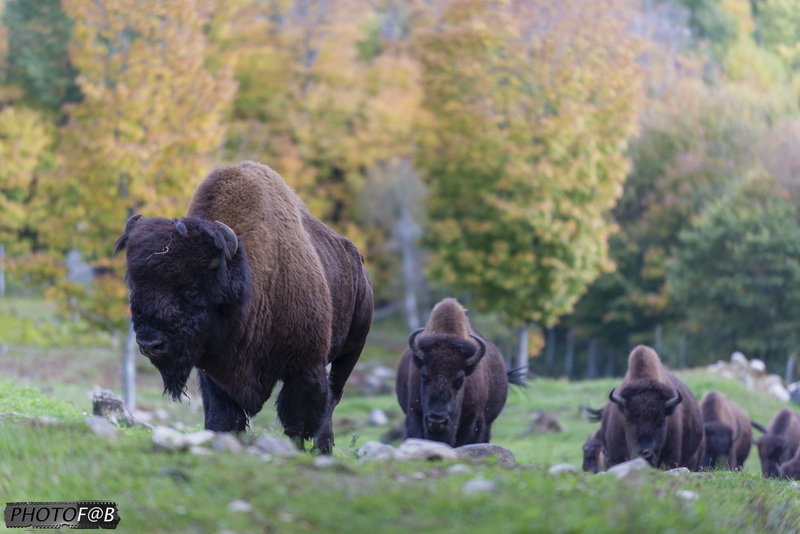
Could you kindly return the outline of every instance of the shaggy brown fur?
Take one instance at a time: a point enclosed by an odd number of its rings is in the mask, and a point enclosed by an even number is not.
[[[333,441],[331,415],[364,345],[372,320],[372,287],[361,256],[353,244],[310,215],[304,204],[271,168],[251,161],[214,169],[197,188],[185,219],[178,221],[132,219],[118,243],[118,249],[127,248],[133,319],[140,345],[163,375],[167,392],[179,398],[192,367],[198,368],[206,415],[206,427],[215,430],[245,430],[246,418],[259,412],[278,381],[284,382],[277,400],[278,413],[287,434],[298,442],[313,437],[319,451],[330,454]],[[236,233],[234,237],[213,221],[221,221]],[[331,362],[330,375],[324,368]]]
[[[789,408],[781,408],[767,428],[767,432],[756,441],[762,468],[763,477],[777,478],[781,475],[780,467],[785,463],[789,462],[800,449],[800,416]]]
[[[700,468],[714,467],[719,463],[723,463],[733,470],[740,469],[748,456],[752,445],[752,430],[749,418],[742,408],[718,391],[710,391],[703,396],[700,403],[701,413],[703,418],[706,447],[705,453]]]
[[[705,449],[702,421],[698,403],[689,389],[678,379],[664,368],[658,356],[653,349],[641,345],[634,348],[629,357],[628,370],[621,385],[609,394],[610,401],[602,411],[601,438],[606,447],[608,467],[639,456],[644,457],[652,466],[670,468],[685,466],[693,471],[697,468]]]
[[[396,390],[398,401],[406,416],[407,437],[428,439],[456,446],[490,441],[491,425],[501,411],[506,401],[508,386],[505,363],[498,349],[489,340],[484,340],[470,325],[464,309],[456,299],[448,298],[435,305],[424,331],[413,332],[398,368]],[[485,352],[476,363],[468,360],[479,354],[481,342],[485,345]]]

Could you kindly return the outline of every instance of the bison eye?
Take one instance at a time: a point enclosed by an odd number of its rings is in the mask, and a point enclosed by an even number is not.
[[[429,383],[431,380],[431,376],[427,373],[424,372],[420,373],[420,378],[423,383]]]

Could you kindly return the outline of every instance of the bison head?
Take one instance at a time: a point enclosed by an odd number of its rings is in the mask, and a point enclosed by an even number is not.
[[[589,439],[583,446],[584,459],[583,462],[583,471],[586,472],[597,473],[605,469],[605,463],[606,451],[602,441],[597,439]]]
[[[420,386],[420,398],[423,417],[423,430],[425,439],[447,443],[454,446],[462,409],[466,378],[475,371],[486,350],[485,342],[477,336],[470,334],[476,343],[451,335],[427,335],[417,339],[421,329],[410,334],[409,343],[413,357],[413,361],[418,373]]]
[[[652,381],[646,381],[641,384],[629,384],[617,395],[616,388],[611,390],[609,398],[618,408],[624,418],[624,432],[630,458],[640,457],[656,468],[660,465],[661,454],[666,442],[668,426],[667,418],[672,415],[682,399],[681,393],[674,388],[663,383]]]
[[[704,456],[700,463],[699,467],[704,468],[713,468],[719,465],[726,465],[729,454],[733,446],[734,441],[738,438],[738,432],[735,433],[731,427],[721,422],[709,422],[704,425],[704,431],[706,442],[706,447]]]
[[[773,478],[779,478],[781,475],[780,468],[781,464],[789,460],[789,452],[788,441],[784,436],[773,434],[768,434],[759,438],[756,442],[758,448],[762,469],[763,476]]]
[[[179,221],[159,218],[139,220],[140,214],[129,219],[123,234],[116,243],[116,253],[127,250],[127,276],[133,327],[140,350],[160,372],[164,385],[164,392],[177,401],[185,392],[186,382],[193,367],[208,364],[203,360],[224,342],[224,335],[230,322],[249,298],[250,280],[245,254],[233,230],[222,223],[191,217]]]

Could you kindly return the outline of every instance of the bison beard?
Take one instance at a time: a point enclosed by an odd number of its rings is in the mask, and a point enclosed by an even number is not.
[[[303,440],[313,438],[318,451],[330,454],[333,444],[332,413],[365,343],[372,319],[372,288],[357,248],[308,213],[307,209],[272,169],[257,163],[246,162],[213,170],[198,187],[186,218],[178,220],[131,218],[115,249],[126,250],[133,327],[141,351],[161,373],[166,394],[175,401],[185,396],[186,382],[193,368],[197,368],[207,429],[219,431],[244,431],[249,418],[261,410],[279,380],[284,383],[275,406],[285,431],[301,448]]]

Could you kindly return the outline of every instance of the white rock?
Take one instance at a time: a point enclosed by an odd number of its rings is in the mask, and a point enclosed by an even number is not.
[[[248,512],[252,511],[253,507],[248,501],[241,499],[235,499],[228,504],[228,510],[232,512]]]
[[[316,456],[313,460],[313,465],[318,468],[328,468],[339,465],[339,462],[330,456],[325,455]]]
[[[652,468],[648,462],[640,457],[634,458],[636,459],[621,463],[607,469],[607,472],[615,475],[617,479],[625,478],[632,473]]]
[[[466,495],[474,495],[489,492],[494,492],[498,490],[498,486],[495,483],[480,477],[467,481],[461,488],[462,493]]]
[[[745,367],[749,367],[749,363],[747,359],[744,354],[738,351],[736,351],[731,354],[730,360],[733,365],[738,366]]]
[[[790,393],[782,385],[778,384],[772,384],[767,388],[767,393],[774,398],[782,402],[788,403],[791,398]]]
[[[460,464],[454,464],[447,468],[446,472],[450,475],[454,475],[467,474],[472,473],[473,469],[467,465],[458,463]]]
[[[800,483],[796,482],[792,482],[789,486],[791,488],[796,489],[800,489]]]
[[[244,446],[238,438],[232,434],[225,432],[220,432],[215,434],[211,442],[213,449],[220,452],[240,453],[244,450]]]
[[[297,456],[299,453],[296,446],[288,439],[278,437],[269,435],[258,436],[254,443],[255,447],[264,453],[284,457],[290,457]]]
[[[185,443],[182,433],[172,428],[159,425],[153,428],[152,435],[152,440],[155,446],[161,448],[169,450],[177,450],[185,447]]]
[[[429,440],[410,438],[404,441],[398,449],[400,459],[419,460],[456,460],[457,456],[453,448],[446,444]]]
[[[185,443],[187,447],[198,446],[204,444],[212,440],[215,435],[215,431],[205,430],[195,432],[182,435]]]
[[[486,443],[479,443],[461,446],[454,449],[458,458],[462,459],[485,460],[492,458],[500,465],[504,467],[511,468],[516,465],[516,460],[513,452],[506,448],[497,445]]]
[[[396,458],[400,455],[397,449],[387,444],[376,441],[369,441],[362,445],[356,452],[357,456],[363,461],[380,460],[386,460]]]
[[[214,454],[214,451],[206,447],[197,445],[189,447],[189,453],[199,456],[209,456]]]
[[[700,495],[694,491],[688,490],[676,490],[676,496],[682,499],[689,501],[694,501],[699,499]]]
[[[117,440],[117,427],[104,418],[105,417],[91,415],[85,418],[85,422],[93,433],[98,436],[105,439],[113,440]]]
[[[761,373],[762,374],[766,372],[766,365],[762,360],[758,359],[752,359],[750,362],[750,369],[757,373]]]
[[[389,419],[386,413],[382,409],[375,409],[371,410],[368,417],[368,421],[371,426],[382,426],[388,424]]]
[[[688,468],[684,467],[680,467],[672,469],[666,471],[665,473],[669,475],[676,476],[680,476],[686,474],[691,474],[691,472]]]
[[[564,463],[559,463],[561,464],[556,464],[552,466],[548,469],[548,473],[556,475],[566,473],[579,473],[578,469],[574,466],[570,464]]]

